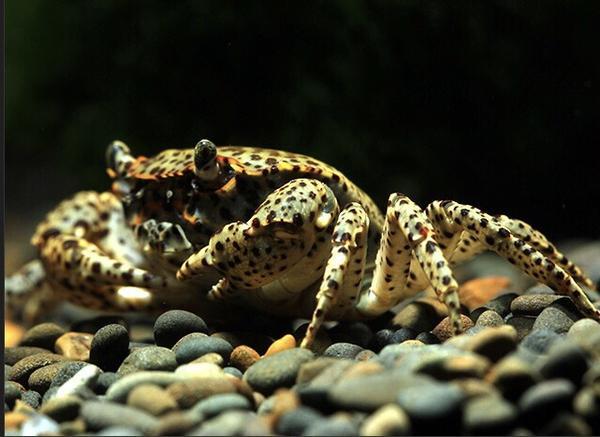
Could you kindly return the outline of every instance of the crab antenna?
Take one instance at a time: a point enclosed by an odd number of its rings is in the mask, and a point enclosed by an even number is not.
[[[209,140],[203,139],[197,143],[194,149],[194,158],[195,172],[196,176],[203,180],[208,181],[216,179],[219,174],[219,166],[216,159],[217,153],[217,147]]]

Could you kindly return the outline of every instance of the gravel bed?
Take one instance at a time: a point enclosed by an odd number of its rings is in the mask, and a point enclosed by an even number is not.
[[[600,323],[581,316],[568,297],[550,295],[542,285],[522,289],[503,289],[485,301],[468,295],[471,308],[462,307],[464,333],[451,337],[442,306],[431,296],[419,295],[379,319],[366,322],[343,322],[324,326],[312,351],[297,347],[307,326],[300,320],[270,320],[249,323],[246,329],[215,326],[186,311],[170,310],[147,322],[110,316],[79,320],[69,325],[42,323],[27,330],[20,345],[5,349],[5,435],[365,435],[600,435]],[[600,306],[600,294],[589,290],[590,299]],[[488,295],[471,285],[470,293]]]

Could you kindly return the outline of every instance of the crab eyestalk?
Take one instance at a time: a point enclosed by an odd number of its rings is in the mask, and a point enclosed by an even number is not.
[[[194,163],[195,167],[194,172],[198,178],[204,181],[213,181],[219,177],[219,165],[217,159],[217,148],[210,140],[204,139],[197,143],[194,149]]]

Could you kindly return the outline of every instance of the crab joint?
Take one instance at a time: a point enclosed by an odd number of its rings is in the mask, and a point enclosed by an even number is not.
[[[197,177],[205,181],[211,181],[216,179],[219,175],[219,165],[216,159],[217,155],[217,148],[212,142],[206,139],[203,139],[197,143],[194,149],[194,161],[195,169],[194,171]]]

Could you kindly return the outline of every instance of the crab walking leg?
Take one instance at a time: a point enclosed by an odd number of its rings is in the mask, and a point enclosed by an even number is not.
[[[355,304],[364,273],[366,254],[366,246],[369,223],[369,219],[367,214],[359,203],[352,202],[339,214],[332,237],[332,246],[331,255],[326,266],[322,283],[316,296],[317,304],[300,347],[309,348],[317,334],[318,330],[327,316],[342,315]]]
[[[460,305],[458,293],[458,286],[448,262],[435,238],[434,227],[423,211],[407,197],[395,192],[389,199],[382,239],[377,255],[371,287],[362,292],[356,309],[365,316],[373,316],[383,313],[401,300],[415,294],[422,287],[415,287],[408,283],[413,277],[418,280],[414,270],[417,265],[440,299],[447,307],[453,333],[461,332],[462,327],[459,309]],[[416,258],[416,265],[410,262]]]
[[[493,251],[521,269],[536,280],[546,284],[552,288],[558,293],[570,296],[578,308],[584,315],[600,320],[600,310],[596,309],[576,282],[568,273],[553,260],[562,259],[561,255],[552,250],[552,257],[546,255],[515,234],[506,225],[513,223],[505,218],[498,218],[485,213],[474,207],[451,201],[436,201],[431,204],[432,212],[439,218],[436,222],[440,232],[449,234],[462,232],[466,230],[475,237],[489,249]],[[529,235],[529,240],[535,238],[538,246],[542,244],[538,234],[528,233],[524,226],[521,231],[524,236]]]

